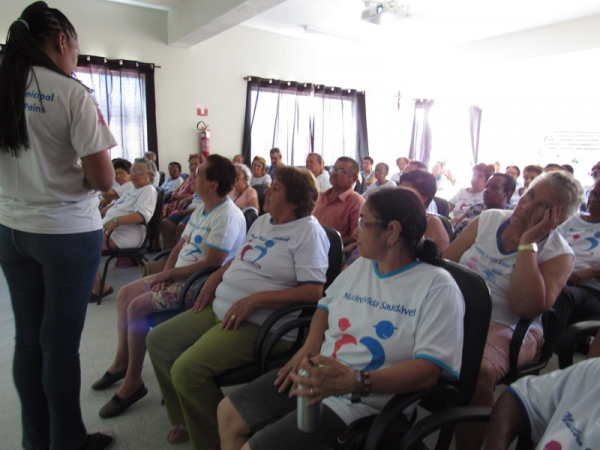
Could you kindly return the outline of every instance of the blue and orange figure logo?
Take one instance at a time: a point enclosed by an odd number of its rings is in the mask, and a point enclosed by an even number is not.
[[[335,342],[332,358],[337,359],[337,354],[341,347],[348,344],[357,345],[359,343],[363,345],[368,349],[372,356],[371,362],[362,370],[375,370],[383,366],[385,362],[385,352],[380,342],[375,338],[368,336],[362,338],[357,342],[356,338],[349,334],[343,334],[341,338]],[[392,336],[397,328],[389,321],[381,321],[374,326],[376,335],[379,339],[386,340]],[[341,318],[338,322],[338,327],[343,332],[347,331],[352,326],[348,318]]]
[[[242,249],[240,256],[241,260],[247,262],[260,269],[261,265],[256,262],[260,260],[266,256],[268,249],[272,248],[276,243],[272,240],[268,240],[262,245],[256,245],[253,240],[249,240],[247,245]]]

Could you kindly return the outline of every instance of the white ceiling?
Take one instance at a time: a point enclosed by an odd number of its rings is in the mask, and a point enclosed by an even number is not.
[[[305,39],[331,39],[331,35],[353,40],[387,44],[408,42],[439,46],[462,44],[593,15],[600,14],[600,0],[505,0],[501,1],[481,0],[405,0],[404,4],[410,7],[413,17],[385,26],[378,26],[360,20],[360,15],[365,6],[363,0],[105,0],[169,11],[170,45],[192,46],[233,26],[240,25]],[[307,26],[317,30],[317,34],[305,32]]]

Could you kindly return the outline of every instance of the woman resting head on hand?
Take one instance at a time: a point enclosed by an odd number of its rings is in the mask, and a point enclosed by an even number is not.
[[[422,239],[427,223],[423,203],[412,190],[397,188],[374,192],[362,207],[359,222],[358,250],[362,256],[332,283],[314,314],[306,343],[283,369],[267,374],[233,393],[219,404],[219,432],[222,450],[299,448],[330,449],[338,436],[352,421],[377,413],[394,394],[416,391],[433,387],[442,375],[457,379],[461,364],[464,306],[462,295],[450,274],[439,267],[441,260],[434,242]],[[323,425],[319,431],[309,434],[299,431],[296,425],[296,396],[310,396],[309,405],[323,401]],[[309,378],[301,378],[296,374],[300,368],[309,372]],[[297,389],[300,381],[305,389]]]
[[[539,176],[532,182],[528,191],[520,198],[514,211],[494,209],[485,211],[471,222],[450,245],[444,254],[446,258],[459,263],[479,273],[485,279],[492,294],[492,316],[477,387],[471,405],[476,406],[492,406],[494,401],[494,389],[496,384],[509,370],[509,345],[513,330],[520,318],[535,319],[524,340],[519,357],[519,365],[531,361],[537,354],[543,342],[542,326],[540,315],[552,308],[557,297],[563,288],[573,268],[573,251],[556,228],[576,212],[582,202],[583,190],[577,180],[566,171],[556,171]],[[471,424],[468,429],[457,430],[457,448],[481,448],[485,431],[485,425]]]

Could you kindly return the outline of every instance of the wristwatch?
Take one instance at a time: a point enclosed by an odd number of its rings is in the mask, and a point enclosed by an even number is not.
[[[530,243],[532,244],[527,244],[519,245],[518,247],[518,251],[531,251],[535,253],[537,253],[538,249],[538,247],[536,243]]]

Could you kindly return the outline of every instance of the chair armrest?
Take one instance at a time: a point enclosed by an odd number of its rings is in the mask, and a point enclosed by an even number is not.
[[[472,422],[488,422],[491,415],[492,408],[486,407],[456,407],[434,413],[417,422],[413,427],[408,430],[400,442],[398,448],[406,450],[418,449],[423,439],[436,431],[449,426],[453,427],[457,424]]]
[[[203,285],[207,278],[213,273],[221,267],[219,266],[210,267],[201,269],[190,276],[186,281],[182,289],[179,297],[180,303],[179,308],[181,312],[185,311],[185,302],[187,294],[194,285],[200,278],[204,277],[191,294],[194,297],[196,297]]]
[[[556,352],[558,356],[559,368],[563,369],[573,364],[573,355],[574,347],[578,339],[583,336],[596,334],[600,326],[600,318],[595,318],[595,320],[584,321],[573,324],[567,327],[563,332],[559,338],[556,347]]]
[[[269,316],[261,326],[255,341],[254,350],[254,360],[262,371],[263,363],[263,347],[268,335],[271,331],[272,327],[283,317],[290,314],[300,311],[300,315],[311,317],[317,306],[316,304],[293,304],[278,309],[273,312]],[[286,333],[290,331],[289,329]],[[283,333],[280,337],[284,335]]]
[[[299,329],[299,335],[296,342],[298,343],[298,340],[304,341],[304,335],[301,331],[305,327],[309,327],[312,320],[312,316],[302,316],[283,325],[274,332],[272,334],[261,353],[259,367],[261,375],[266,373],[269,369],[269,359],[273,350],[277,344],[286,334],[295,329]]]
[[[387,431],[391,425],[404,410],[414,403],[426,398],[436,396],[443,396],[446,400],[447,408],[453,407],[459,404],[459,392],[455,387],[448,385],[439,385],[430,389],[404,394],[395,395],[392,399],[389,400],[373,422],[365,443],[364,450],[375,450],[379,449]]]
[[[518,322],[513,333],[509,347],[509,365],[510,369],[505,378],[512,382],[519,378],[518,363],[518,359],[522,344],[533,319],[525,319],[521,318]]]
[[[169,256],[172,250],[173,249],[167,249],[169,250],[164,250],[156,254],[152,259],[152,261],[157,261]]]

